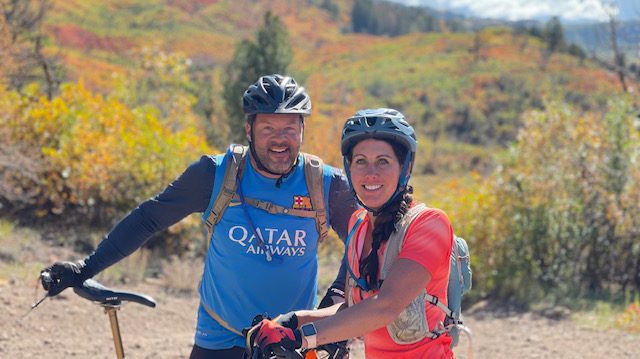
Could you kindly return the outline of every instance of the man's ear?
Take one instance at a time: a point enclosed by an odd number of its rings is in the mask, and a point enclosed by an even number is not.
[[[245,126],[245,132],[247,140],[250,144],[251,140],[251,125],[248,123],[246,123]]]

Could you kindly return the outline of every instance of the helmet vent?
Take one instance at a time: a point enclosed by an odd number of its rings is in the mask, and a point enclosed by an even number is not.
[[[298,96],[286,107],[290,108],[294,108],[305,98],[302,96]]]
[[[290,85],[285,88],[285,98],[287,98],[291,96],[294,92],[296,88],[296,86],[294,85]]]
[[[277,95],[277,88],[273,87],[275,86],[267,85],[265,83],[265,90],[270,97],[274,99],[277,99],[281,97]]]
[[[370,127],[374,125],[376,121],[376,118],[374,117],[366,117],[365,120],[367,125]]]

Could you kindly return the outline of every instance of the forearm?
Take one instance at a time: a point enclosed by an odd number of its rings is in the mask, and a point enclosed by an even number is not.
[[[425,287],[431,279],[430,273],[418,263],[407,259],[397,259],[377,295],[370,297],[343,310],[338,311],[335,315],[314,322],[317,330],[317,341],[318,345],[334,342],[359,336],[385,326],[392,322],[412,300],[416,298]]]
[[[296,311],[295,313],[298,319],[298,327],[302,325],[310,322],[314,322],[333,315],[337,312],[347,307],[345,303],[338,303],[336,304],[325,308],[314,310],[304,310]]]
[[[94,252],[85,259],[89,276],[93,276],[101,271],[132,253],[143,245],[154,233],[163,230],[179,221],[186,216],[194,212],[203,212],[206,208],[210,197],[213,184],[213,173],[215,173],[215,163],[211,158],[203,156],[200,160],[189,166],[185,172],[155,197],[144,202],[121,220],[103,240]]]
[[[87,274],[91,277],[124,258],[129,255],[142,246],[151,235],[158,229],[145,223],[144,217],[141,213],[140,207],[138,207],[127,216],[122,219],[103,240],[98,246],[95,251],[85,258],[85,263],[87,267]]]
[[[367,299],[351,307],[344,308],[332,316],[320,320],[314,321],[318,333],[317,340],[317,345],[331,343],[360,336],[384,326],[391,322],[399,315],[402,308],[398,308],[388,301],[381,300],[376,296]]]

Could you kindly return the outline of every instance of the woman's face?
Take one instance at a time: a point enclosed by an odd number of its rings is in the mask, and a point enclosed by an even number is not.
[[[397,158],[391,145],[385,141],[374,139],[366,139],[355,145],[353,149],[350,166],[351,178],[355,191],[360,201],[370,208],[374,209],[378,209],[388,201],[395,191],[398,184],[401,166]]]

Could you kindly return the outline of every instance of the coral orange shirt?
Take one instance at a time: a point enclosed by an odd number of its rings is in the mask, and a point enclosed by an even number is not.
[[[426,287],[427,293],[436,296],[446,304],[450,264],[450,258],[453,241],[453,231],[447,215],[439,209],[428,208],[415,218],[408,229],[398,258],[403,258],[411,260],[421,265],[431,274],[432,278]],[[405,345],[395,343],[389,335],[385,324],[380,328],[364,335],[365,349],[365,357],[370,358],[405,358],[409,359],[426,358],[430,359],[453,358],[453,354],[450,348],[451,338],[447,335],[443,335],[434,340],[426,338],[416,343]],[[359,269],[362,247],[370,221],[369,217],[365,216],[360,227],[350,241],[348,250],[349,265],[356,276],[360,276]],[[445,315],[441,310],[427,302],[425,306],[429,330],[434,330],[439,323],[443,322]],[[362,292],[359,288],[355,288],[350,294],[356,304],[366,298],[376,295],[378,291]],[[380,263],[379,268],[382,268],[382,261],[386,247],[386,242],[379,247],[378,256]],[[353,227],[358,216],[363,211],[356,211],[351,217],[349,228]]]

